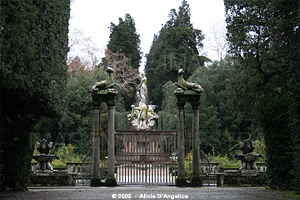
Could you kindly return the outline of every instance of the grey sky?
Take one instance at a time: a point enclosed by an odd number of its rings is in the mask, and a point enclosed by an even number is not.
[[[99,48],[99,54],[104,55],[105,49],[108,42],[110,32],[109,27],[111,22],[118,24],[118,20],[120,17],[124,19],[126,13],[129,13],[135,21],[137,32],[141,38],[141,47],[144,54],[148,53],[153,40],[153,35],[158,33],[160,30],[162,25],[166,23],[170,11],[173,7],[176,11],[181,4],[182,0],[74,0],[71,6],[70,30],[75,29],[80,29],[85,35],[90,37],[96,44],[97,48]],[[214,36],[213,32],[222,32],[220,34],[224,36],[225,30],[225,21],[223,0],[186,0],[190,6],[191,18],[194,28],[202,30],[205,35],[204,48],[200,54],[204,54],[213,60],[219,59],[216,52],[210,49],[214,44]]]

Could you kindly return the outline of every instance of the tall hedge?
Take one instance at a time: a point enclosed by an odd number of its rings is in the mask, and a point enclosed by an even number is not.
[[[33,145],[30,134],[32,127],[37,119],[43,116],[58,116],[57,104],[61,99],[62,95],[61,91],[64,87],[66,79],[67,68],[66,63],[66,57],[68,50],[68,21],[70,17],[70,0],[47,0],[43,1],[37,0],[1,0],[0,3],[0,49],[0,77],[1,118],[0,137],[0,190],[26,190],[29,183],[29,177],[31,173],[31,161],[33,150]]]
[[[268,169],[267,171],[270,187],[276,189],[295,189],[299,192],[299,177],[300,173],[299,154],[299,76],[300,70],[299,47],[300,35],[299,22],[300,16],[299,12],[300,2],[295,0],[286,1],[256,0],[250,0],[246,1],[238,0],[224,0],[226,13],[227,31],[227,38],[229,42],[230,52],[234,57],[235,71],[232,79],[233,97],[238,108],[245,113],[254,114],[263,128],[266,145],[266,149]]]

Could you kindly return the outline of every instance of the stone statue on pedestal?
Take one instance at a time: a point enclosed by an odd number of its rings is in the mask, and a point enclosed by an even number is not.
[[[197,93],[202,93],[204,91],[202,87],[199,84],[195,83],[191,83],[185,80],[183,76],[184,72],[184,71],[181,67],[178,71],[178,82],[176,82],[170,85],[170,87],[174,87],[172,86],[176,85],[178,86],[177,90],[174,91],[174,93],[179,93],[179,94],[183,93],[188,90],[191,90]]]
[[[117,90],[116,90],[112,87],[117,86],[120,88],[121,88],[121,86],[114,82],[113,75],[113,69],[111,67],[107,67],[106,71],[107,73],[107,77],[106,79],[96,83],[92,86],[91,92],[94,93],[95,93],[99,92],[104,91],[108,93],[117,93]]]
[[[261,154],[254,154],[252,153],[255,147],[255,143],[248,139],[243,143],[244,142],[239,142],[239,148],[242,152],[244,154],[237,154],[233,155],[233,157],[238,159],[241,160],[242,164],[239,169],[240,170],[253,170],[257,171],[258,170],[256,165],[255,162],[258,158],[263,158],[263,155]]]
[[[141,81],[137,89],[138,90],[136,94],[137,100],[137,106],[133,105],[131,106],[132,110],[130,114],[127,115],[129,121],[130,119],[132,124],[137,130],[149,130],[155,123],[155,119],[156,121],[159,117],[155,112],[154,113],[155,105],[148,105],[148,94],[147,87],[146,82],[147,84],[147,79],[143,73],[141,76]]]
[[[60,159],[60,157],[56,155],[52,155],[50,154],[51,148],[52,150],[54,146],[53,142],[48,142],[47,140],[43,139],[41,142],[36,144],[37,150],[42,154],[38,155],[34,155],[33,158],[38,162],[36,166],[35,167],[35,171],[39,170],[41,172],[53,172],[53,167],[51,163],[54,159]]]

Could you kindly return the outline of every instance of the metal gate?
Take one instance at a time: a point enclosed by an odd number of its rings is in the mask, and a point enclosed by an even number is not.
[[[141,131],[119,131],[115,133],[116,161],[116,180],[119,185],[125,185],[123,184],[132,185],[138,184],[147,185],[175,185],[175,181],[177,177],[177,160],[176,155],[177,151],[176,144],[176,131],[150,131],[145,130]]]

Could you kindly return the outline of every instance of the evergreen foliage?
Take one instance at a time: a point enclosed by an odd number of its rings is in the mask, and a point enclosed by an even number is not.
[[[92,109],[93,109],[91,96],[90,91],[94,83],[101,80],[105,80],[106,77],[102,69],[97,69],[92,72],[86,71],[73,72],[69,74],[66,86],[66,90],[65,99],[65,103],[61,105],[63,112],[62,116],[59,122],[59,132],[61,133],[62,139],[54,142],[63,142],[67,144],[72,144],[76,147],[76,151],[84,153],[88,151],[90,143],[86,141],[90,141],[92,130]]]
[[[113,23],[111,23],[110,30],[111,31],[110,38],[109,42],[106,48],[114,53],[116,53],[120,51],[125,54],[126,57],[130,59],[130,66],[135,69],[138,69],[140,65],[141,59],[141,54],[142,54],[140,46],[140,37],[138,33],[136,31],[134,19],[129,15],[131,14],[126,14],[125,17],[125,21],[121,18],[119,18],[119,23],[120,24],[116,25]]]
[[[0,145],[0,190],[26,190],[31,172],[31,161],[33,150],[33,145],[30,132],[36,120],[43,116],[55,116],[58,114],[57,105],[62,96],[67,73],[66,58],[68,50],[68,22],[70,15],[70,0],[53,1],[19,0],[17,1],[0,1],[0,42],[1,46],[0,55],[0,73],[1,77],[0,82],[1,112]]]
[[[176,99],[173,93],[174,88],[169,87],[170,83],[177,81],[177,71],[180,67],[184,69],[190,82],[199,83],[205,90],[201,97],[200,113],[200,133],[201,147],[206,153],[219,151],[220,159],[229,162],[229,158],[237,149],[237,143],[246,139],[265,141],[270,187],[277,189],[294,189],[300,194],[300,101],[299,16],[299,2],[295,0],[288,1],[254,0],[224,0],[231,57],[227,56],[224,60],[213,62],[211,66],[203,67],[206,58],[199,55],[204,37],[201,30],[194,29],[190,21],[190,9],[187,1],[183,0],[178,10],[171,9],[169,19],[154,38],[147,60],[146,69],[150,102],[156,105],[159,116],[157,129],[172,130],[177,128],[177,115]],[[134,19],[127,13],[124,20],[120,18],[118,25],[111,23],[111,34],[107,54],[101,66],[91,71],[84,71],[84,65],[79,58],[69,65],[69,74],[67,75],[66,59],[68,39],[68,22],[70,15],[70,0],[51,1],[19,0],[17,1],[0,1],[0,96],[1,100],[0,149],[0,190],[27,190],[31,173],[31,161],[34,148],[33,132],[36,140],[45,139],[59,143],[66,143],[61,147],[57,146],[58,153],[67,147],[76,155],[85,154],[90,146],[92,127],[92,104],[90,90],[95,81],[105,80],[104,66],[113,65],[116,69],[116,81],[135,86],[137,71],[141,61],[140,40],[135,28]],[[117,95],[116,112],[116,130],[128,128],[126,107],[134,102],[135,91],[128,87],[123,90],[132,96]],[[102,140],[107,137],[107,107],[103,103],[101,113]],[[185,108],[186,128],[186,138],[191,140],[191,106],[187,104]],[[262,153],[264,145],[260,143],[260,149],[256,149],[257,153]],[[189,141],[185,140],[186,150],[190,148]],[[101,148],[107,150],[106,144],[101,143]],[[106,157],[106,151],[102,151],[101,158]],[[70,159],[64,150],[65,160]]]
[[[213,149],[223,155],[232,156],[234,150],[238,150],[238,142],[247,139],[258,140],[262,140],[262,130],[255,118],[247,113],[243,113],[236,109],[231,99],[231,78],[234,72],[231,57],[227,57],[223,60],[213,62],[210,66],[197,69],[189,79],[190,82],[199,83],[204,88],[204,92],[201,96],[200,101],[199,118],[201,149],[210,154]],[[163,93],[162,110],[158,113],[160,117],[158,121],[159,129],[172,130],[177,128],[177,121],[176,117],[177,113],[176,98],[174,94],[174,88],[170,88],[169,86],[172,82],[167,82],[163,87]],[[187,138],[191,136],[192,128],[192,109],[190,104],[186,104],[185,108],[186,114],[185,113]]]
[[[42,139],[46,139],[55,143],[63,143],[67,145],[71,144],[74,148],[74,152],[80,155],[86,154],[91,146],[92,126],[92,116],[93,109],[90,91],[94,83],[106,79],[106,75],[102,68],[96,68],[92,71],[85,70],[81,71],[73,71],[68,74],[64,101],[60,102],[59,106],[61,111],[61,114],[60,118],[52,119],[47,118],[41,119],[34,128],[33,131],[36,137],[36,141],[40,141]],[[125,110],[124,105],[124,100],[119,93],[116,98],[116,119],[116,130],[120,127],[124,127],[124,120],[128,118],[121,113]],[[101,119],[103,135],[107,133],[107,108],[105,102],[101,106]]]
[[[293,141],[299,141],[299,98],[300,94],[299,89],[299,36],[300,38],[299,30],[299,1],[272,1],[268,0],[260,1],[253,0],[249,1],[242,1],[224,0],[225,5],[227,26],[228,31],[227,35],[230,46],[230,51],[235,58],[234,63],[236,67],[234,74],[232,85],[235,90],[233,92],[234,103],[239,109],[245,113],[253,114],[259,121],[264,130],[264,134],[267,150],[268,172],[270,184],[271,188],[286,189],[296,189],[299,193],[299,152],[295,153],[299,148],[299,143]],[[294,166],[290,164],[294,162]]]
[[[165,83],[169,81],[173,82],[177,81],[177,72],[180,67],[186,71],[186,77],[189,77],[198,67],[203,66],[205,59],[199,55],[199,52],[203,46],[202,41],[204,37],[201,30],[195,29],[190,21],[190,10],[188,2],[184,0],[178,10],[172,9],[169,15],[169,19],[161,29],[158,35],[154,35],[153,42],[148,55],[146,55],[147,59],[145,70],[148,80],[149,99],[157,104],[157,110],[161,110],[161,103],[163,99],[162,90]]]
[[[200,68],[190,77],[189,81],[199,83],[204,89],[204,93],[201,95],[199,112],[200,122],[200,130],[201,148],[208,149],[214,148],[217,151],[223,155],[230,154],[229,149],[237,149],[236,144],[240,141],[247,139],[253,139],[251,140],[261,139],[262,135],[257,121],[252,116],[235,109],[235,105],[231,101],[231,78],[233,74],[232,58],[227,56],[224,60],[213,62],[208,68]],[[191,112],[191,110],[187,112]]]
[[[133,102],[135,102],[135,97],[137,82],[139,71],[142,55],[140,44],[140,37],[136,30],[134,20],[128,12],[125,16],[125,19],[119,18],[119,24],[117,25],[111,22],[110,31],[110,39],[107,45],[105,56],[102,60],[101,66],[105,67],[110,66],[114,68],[115,78],[120,82],[122,82],[123,90],[121,91],[122,95],[125,100],[125,108],[129,110]]]

